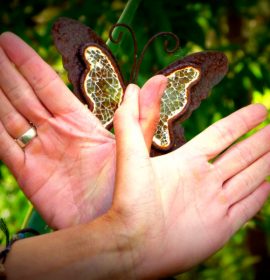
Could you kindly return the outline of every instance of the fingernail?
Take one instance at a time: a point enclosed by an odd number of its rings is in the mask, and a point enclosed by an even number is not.
[[[140,88],[136,85],[134,84],[129,84],[126,89],[125,92],[125,97],[135,93],[139,91]]]

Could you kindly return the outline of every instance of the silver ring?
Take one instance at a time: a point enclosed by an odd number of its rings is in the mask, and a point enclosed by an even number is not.
[[[31,140],[37,136],[37,132],[35,128],[36,127],[32,127],[28,130],[22,135],[16,139],[16,141],[21,148],[23,148],[29,143],[30,143]]]

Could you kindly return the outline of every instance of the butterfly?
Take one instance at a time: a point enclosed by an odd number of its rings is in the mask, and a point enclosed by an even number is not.
[[[74,93],[81,101],[89,106],[89,108],[107,129],[112,128],[114,114],[121,103],[125,91],[126,85],[117,62],[112,53],[100,37],[89,27],[75,20],[68,18],[59,18],[54,24],[52,29],[54,44],[62,56],[63,64],[68,73],[68,77],[73,87]],[[157,73],[167,76],[168,82],[161,101],[160,118],[152,144],[152,150],[159,154],[167,152],[181,145],[184,141],[184,133],[182,128],[177,124],[182,122],[188,118],[192,112],[200,105],[201,101],[207,97],[209,92],[226,74],[228,67],[228,61],[226,57],[223,53],[214,51],[206,51],[192,54],[176,61]]]

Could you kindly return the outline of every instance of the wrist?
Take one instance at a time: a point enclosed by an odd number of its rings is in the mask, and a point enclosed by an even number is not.
[[[112,257],[112,261],[116,261],[117,262],[115,266],[116,270],[115,278],[111,276],[111,279],[140,279],[137,274],[138,269],[141,263],[141,258],[139,252],[138,254],[142,239],[139,236],[138,232],[132,229],[128,228],[120,217],[112,211],[110,210],[100,219],[104,220],[103,224],[107,224],[106,228],[107,230],[108,236],[110,236],[109,242],[107,245],[107,252],[111,252],[114,257]]]
[[[17,241],[12,248],[5,264],[8,279],[55,279],[59,280],[78,279],[135,279],[135,265],[132,238],[124,229],[120,223],[109,214],[103,216],[88,224],[82,225],[40,236]]]
[[[108,223],[111,231],[111,236],[114,237],[112,241],[113,247],[119,256],[119,260],[123,260],[122,272],[126,272],[126,278],[123,279],[158,279],[160,275],[159,269],[156,264],[160,261],[159,256],[163,256],[163,252],[158,248],[157,244],[162,245],[162,241],[159,243],[159,234],[148,234],[153,230],[149,229],[149,224],[141,223],[137,221],[132,222],[130,218],[126,220],[123,213],[118,213],[111,209],[104,217]],[[117,279],[121,279],[123,278],[116,278]]]

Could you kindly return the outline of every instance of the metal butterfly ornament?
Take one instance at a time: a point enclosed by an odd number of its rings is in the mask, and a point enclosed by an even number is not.
[[[101,38],[90,28],[75,20],[68,18],[60,18],[54,23],[53,30],[53,34],[54,44],[62,56],[64,66],[68,73],[68,78],[73,86],[74,94],[84,103],[88,105],[90,109],[107,129],[112,128],[113,117],[115,112],[122,101],[126,86],[119,67],[113,55]],[[228,62],[226,57],[223,53],[214,51],[203,52],[195,53],[176,61],[157,73],[165,75],[169,80],[161,101],[160,121],[153,139],[152,148],[152,154],[156,155],[170,151],[180,146],[184,141],[184,134],[179,124],[188,118],[194,109],[198,107],[203,99],[207,97],[209,92],[226,74],[228,67]],[[137,63],[134,62],[133,69],[131,72],[131,80],[136,79],[146,46],[142,52],[141,56]],[[136,58],[138,45],[134,44],[134,58]],[[175,37],[175,34],[160,32],[161,35],[170,35]],[[134,34],[130,27],[126,26],[131,33],[134,39]],[[110,33],[110,38],[113,42],[112,30]],[[154,40],[156,36],[149,40],[149,44]]]

